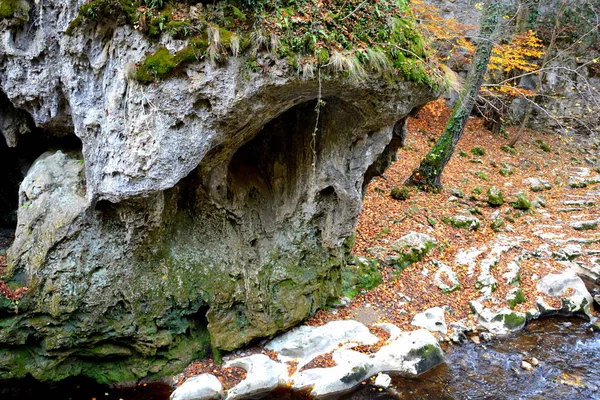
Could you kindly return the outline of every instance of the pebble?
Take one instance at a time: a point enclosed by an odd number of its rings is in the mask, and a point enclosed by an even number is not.
[[[379,374],[376,378],[373,384],[376,388],[377,387],[384,389],[388,389],[391,384],[391,378],[389,375],[385,374]]]
[[[522,360],[521,364],[521,368],[527,371],[531,371],[533,368],[533,366],[528,362],[524,360]]]

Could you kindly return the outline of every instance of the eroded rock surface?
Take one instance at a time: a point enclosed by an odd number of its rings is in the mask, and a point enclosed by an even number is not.
[[[232,58],[221,66],[199,61],[158,84],[143,85],[129,78],[133,66],[161,44],[174,51],[186,43],[166,38],[151,42],[129,26],[115,26],[113,21],[85,24],[74,37],[63,34],[82,2],[71,0],[51,0],[32,4],[31,19],[21,25],[2,27],[0,47],[0,89],[18,112],[26,112],[36,126],[58,135],[73,133],[81,139],[83,157],[56,152],[38,160],[21,187],[16,240],[8,252],[8,283],[29,288],[19,305],[0,309],[0,379],[30,375],[44,380],[84,374],[105,382],[133,380],[146,375],[175,373],[192,359],[203,356],[210,344],[219,349],[234,349],[257,337],[272,335],[297,323],[338,294],[341,272],[367,182],[386,167],[400,142],[392,129],[414,109],[432,98],[431,89],[420,84],[375,77],[361,83],[335,75],[321,81],[324,102],[315,132],[318,80],[300,78],[285,60],[259,53],[260,64],[269,65],[269,72],[253,72],[244,67],[245,57]],[[16,143],[14,129],[6,139]]]

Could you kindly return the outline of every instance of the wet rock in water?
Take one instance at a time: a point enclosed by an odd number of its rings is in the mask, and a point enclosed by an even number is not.
[[[447,334],[447,326],[445,320],[445,313],[443,308],[439,307],[433,307],[421,313],[416,314],[413,319],[411,323],[412,325],[424,328],[431,332],[440,332],[443,334]]]
[[[389,375],[385,374],[379,374],[376,378],[373,384],[373,386],[384,389],[387,389],[391,384],[391,378]]]
[[[554,307],[550,305],[541,296],[535,301],[540,311],[541,315],[562,315],[566,316],[575,315],[585,315],[588,319],[592,317],[593,300],[584,283],[580,277],[568,272],[560,274],[550,274],[540,279],[537,283],[537,290],[546,295],[560,299],[561,307]]]
[[[201,375],[194,376],[188,379],[171,394],[170,400],[205,400],[222,399],[223,387],[218,378],[211,374],[199,374]]]
[[[470,215],[458,215],[450,217],[449,221],[452,226],[456,228],[460,228],[470,230],[477,230],[480,226],[480,221],[477,217]]]
[[[445,294],[453,292],[460,289],[460,282],[458,276],[452,269],[450,266],[439,261],[433,261],[433,263],[438,268],[435,273],[433,282]]]
[[[267,393],[279,386],[287,383],[288,373],[287,365],[274,361],[264,354],[256,354],[254,355],[229,361],[225,365],[226,368],[235,367],[244,368],[247,372],[246,378],[228,391],[227,400],[247,399],[262,394]]]
[[[533,367],[535,367],[539,366],[540,363],[538,359],[534,357],[531,358],[527,360]]]
[[[386,258],[386,262],[391,265],[395,266],[399,268],[404,268],[411,264],[420,260],[432,249],[436,246],[436,240],[432,237],[426,234],[415,232],[411,232],[396,241],[391,245],[391,249],[398,254]]]
[[[297,361],[299,369],[320,354],[324,354],[329,352],[338,348],[341,343],[353,342],[358,345],[371,345],[376,343],[380,340],[370,333],[369,329],[363,324],[359,322],[351,320],[344,321],[333,321],[319,327],[305,326],[300,326],[289,331],[279,336],[268,342],[265,346],[268,350],[277,351],[279,360],[284,361]]]
[[[324,398],[349,391],[359,385],[363,381],[374,375],[378,370],[368,355],[350,350],[342,349],[334,352],[332,358],[337,365],[326,368],[319,368],[309,369],[295,373],[291,378],[291,388],[295,390],[304,390],[312,387],[310,394],[316,398]]]
[[[424,329],[414,331],[408,332],[403,332],[398,338],[387,345],[382,347],[375,355],[374,359],[379,371],[386,371],[390,373],[408,376],[416,376],[445,361],[443,352],[438,342],[430,332]]]
[[[475,317],[475,321],[478,327],[487,329],[490,332],[496,334],[505,334],[521,330],[526,325],[526,315],[522,313],[505,308],[495,311],[485,307],[478,301],[470,301],[469,304]]]

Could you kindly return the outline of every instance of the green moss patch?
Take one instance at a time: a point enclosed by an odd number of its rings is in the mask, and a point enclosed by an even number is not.
[[[151,0],[93,0],[80,7],[78,15],[71,23],[65,33],[70,34],[90,21],[128,24],[151,38],[167,34],[177,38],[203,37],[208,43],[204,48],[194,48],[196,61],[205,57],[219,61],[230,55],[237,56],[241,50],[251,47],[256,51],[268,51],[288,60],[289,64],[309,78],[314,76],[316,68],[327,68],[328,73],[345,74],[355,79],[364,79],[370,73],[384,74],[392,79],[399,76],[405,79],[437,87],[439,82],[428,65],[423,38],[416,27],[406,1],[390,0],[367,2],[356,0],[325,0],[321,6],[301,0],[290,0],[285,2],[236,0],[196,6],[193,13],[188,2],[178,1],[167,3]],[[143,83],[164,78],[182,64],[177,53],[168,57],[161,52],[159,61],[156,54],[160,48],[139,64],[141,72],[135,76]],[[211,35],[211,29],[218,29],[219,35]],[[185,51],[188,56],[193,52],[189,49]],[[169,71],[163,75],[157,71]]]
[[[24,20],[28,20],[28,15],[30,8],[30,6],[27,1],[23,0],[0,0],[0,19],[4,19],[19,18]]]

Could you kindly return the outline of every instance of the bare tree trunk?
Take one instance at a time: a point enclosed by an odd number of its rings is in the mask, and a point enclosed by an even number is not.
[[[565,8],[566,4],[566,0],[562,0],[562,1],[556,15],[550,42],[543,59],[540,67],[540,71],[536,85],[535,92],[538,93],[541,91],[544,72],[546,65],[555,46],[556,39],[560,25],[560,19]],[[533,108],[533,102],[529,101],[526,105],[525,113],[518,132],[507,146],[514,147],[521,138],[524,132],[524,130],[530,119]]]
[[[426,189],[438,190],[441,186],[441,178],[442,172],[454,152],[456,145],[463,133],[466,122],[472,111],[478,93],[483,80],[494,44],[492,40],[501,20],[502,8],[502,0],[494,0],[487,3],[482,19],[479,35],[480,40],[464,87],[456,103],[451,116],[442,135],[421,162],[420,165],[406,182]]]

